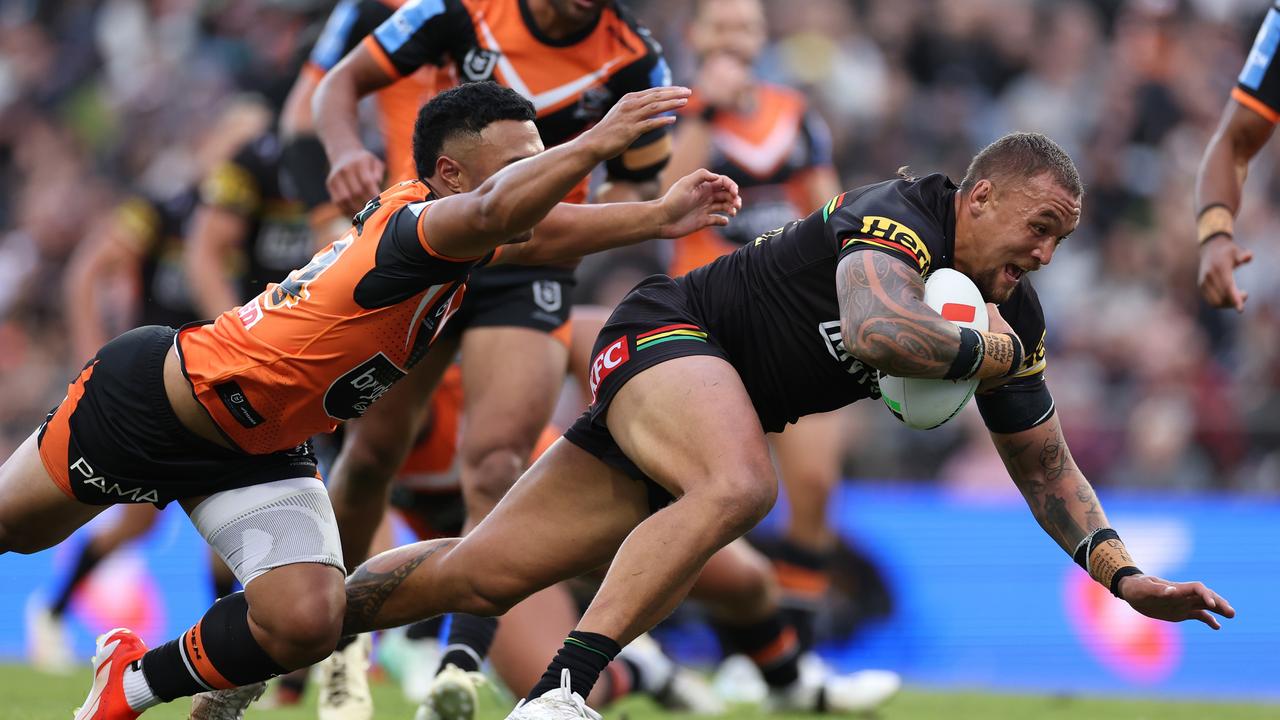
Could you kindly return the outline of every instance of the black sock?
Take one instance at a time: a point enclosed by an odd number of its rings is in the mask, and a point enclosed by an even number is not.
[[[92,543],[85,543],[81,549],[70,575],[50,608],[50,612],[56,617],[61,617],[65,612],[76,589],[81,583],[101,561],[103,557],[93,547]]]
[[[712,626],[717,635],[726,654],[739,653],[747,655],[758,666],[768,686],[776,688],[789,686],[798,679],[800,651],[795,629],[787,622],[779,609],[760,622],[739,626],[713,622]]]
[[[458,613],[450,615],[445,632],[445,648],[437,673],[451,663],[464,671],[478,671],[488,653],[493,641],[498,624],[498,619],[494,617],[484,617]]]
[[[621,649],[617,642],[603,635],[575,630],[570,633],[563,645],[539,681],[530,692],[526,699],[532,700],[561,686],[561,670],[569,669],[572,691],[585,698],[589,695],[601,672],[617,655]]]
[[[817,613],[825,597],[830,581],[827,573],[832,553],[815,551],[799,546],[784,539],[778,543],[774,564],[783,592],[782,602],[787,620],[795,627],[802,653],[813,649],[815,639],[815,622]]]
[[[443,616],[437,616],[426,620],[420,621],[413,624],[408,627],[405,634],[407,639],[412,640],[420,640],[428,638],[439,638],[442,633]]]
[[[179,697],[191,695],[211,689],[223,689],[255,683],[288,672],[265,652],[253,637],[247,619],[248,606],[242,591],[216,601],[200,621],[180,637],[147,652],[141,660],[142,670],[147,683],[156,696],[167,702]]]

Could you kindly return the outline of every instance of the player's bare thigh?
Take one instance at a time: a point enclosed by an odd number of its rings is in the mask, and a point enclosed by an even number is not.
[[[0,467],[0,552],[31,553],[50,547],[63,540],[79,527],[104,510],[105,506],[88,505],[71,498],[56,485],[40,458],[37,443],[37,432],[33,432]]]
[[[465,330],[463,334],[461,359],[465,422],[460,441],[462,487],[468,510],[468,530],[496,504],[523,470],[538,438],[551,416],[562,385],[568,358],[567,348],[549,333],[521,327],[484,326]]]
[[[559,394],[568,362],[568,351],[561,342],[548,333],[527,328],[487,326],[467,329],[463,334],[461,358],[466,423],[462,440],[462,453],[499,445],[521,444],[530,450],[549,418]]]
[[[770,506],[776,494],[776,478],[765,437],[755,410],[736,370],[721,357],[695,355],[672,359],[642,371],[620,388],[609,407],[606,423],[615,441],[637,466],[676,497],[711,484],[722,490],[768,496]],[[742,497],[751,502],[756,497]]]

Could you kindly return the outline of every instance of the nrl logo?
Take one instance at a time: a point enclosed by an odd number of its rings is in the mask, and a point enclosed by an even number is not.
[[[491,78],[500,54],[500,52],[477,47],[473,47],[468,51],[463,60],[461,70],[468,81],[483,81]]]

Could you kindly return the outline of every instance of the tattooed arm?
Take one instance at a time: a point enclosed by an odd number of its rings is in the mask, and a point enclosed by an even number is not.
[[[900,377],[943,378],[960,350],[960,332],[958,327],[927,306],[923,300],[925,286],[923,278],[908,265],[884,253],[872,250],[861,250],[847,254],[838,265],[836,283],[845,348],[852,355],[886,373]]]
[[[1074,462],[1064,439],[1059,420],[1055,417],[1028,430],[1009,434],[991,433],[994,443],[1008,471],[1040,525],[1051,538],[1070,555],[1084,537],[1096,529],[1110,525],[1090,484]]]
[[[991,432],[993,441],[1006,467],[1040,525],[1069,556],[1081,541],[1096,529],[1110,526],[1092,487],[1071,458],[1057,416],[1028,430],[1006,434]],[[1119,581],[1119,595],[1137,611],[1147,616],[1167,621],[1198,620],[1216,630],[1221,626],[1211,612],[1231,619],[1236,613],[1225,599],[1199,582],[1172,582],[1150,575],[1138,574],[1124,577]],[[1118,556],[1094,559],[1126,565],[1135,564],[1117,540]],[[1099,574],[1110,575],[1110,571],[1103,569]]]

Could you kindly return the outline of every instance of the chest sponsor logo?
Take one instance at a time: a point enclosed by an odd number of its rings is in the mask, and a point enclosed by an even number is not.
[[[905,254],[913,259],[922,274],[927,274],[931,266],[931,255],[927,247],[915,231],[896,220],[882,216],[865,216],[858,236],[845,240],[843,247],[855,244],[869,245]]]
[[[562,287],[558,281],[550,280],[539,280],[532,283],[533,298],[536,305],[545,312],[554,313],[562,307],[563,300]]]
[[[140,487],[126,487],[113,480],[107,480],[104,476],[96,474],[89,462],[85,458],[81,457],[69,466],[71,470],[76,471],[82,484],[95,487],[102,495],[135,503],[154,503],[160,500],[157,492],[153,489],[145,490]]]
[[[338,420],[349,420],[362,416],[368,409],[370,405],[384,395],[394,383],[405,376],[406,372],[398,367],[383,353],[379,352],[335,380],[324,395],[324,409],[329,416]]]
[[[878,382],[878,371],[850,355],[845,348],[839,320],[819,323],[818,329],[826,349],[831,356],[844,367],[845,372],[853,376],[856,382],[868,391],[871,398],[879,398],[880,394]]]
[[[601,382],[617,368],[629,360],[629,350],[627,337],[623,336],[603,349],[593,360],[591,366],[589,380],[592,405],[596,402],[598,388]]]
[[[500,56],[500,52],[478,47],[473,47],[466,54],[463,60],[461,68],[463,74],[468,81],[481,81],[490,79]]]

